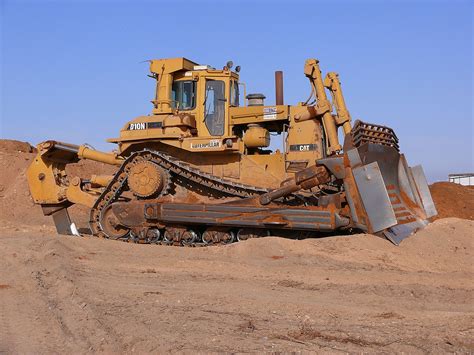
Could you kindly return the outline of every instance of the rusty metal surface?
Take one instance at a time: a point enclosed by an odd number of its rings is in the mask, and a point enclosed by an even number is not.
[[[284,105],[283,83],[283,72],[281,71],[275,71],[275,97],[276,105]]]
[[[337,157],[325,158],[317,160],[317,165],[324,165],[336,178],[341,179],[345,178],[345,176],[344,161],[342,156]]]
[[[301,189],[302,188],[298,185],[294,184],[283,185],[282,187],[266,193],[260,196],[260,203],[264,205],[266,205],[275,200],[284,196],[286,196]]]
[[[160,222],[166,224],[178,224],[204,226],[237,227],[242,228],[246,227],[280,229],[288,229],[318,231],[333,231],[336,227],[336,212],[334,208],[305,207],[295,208],[273,206],[269,207],[257,207],[226,204],[209,205],[205,204],[175,203],[165,203],[146,201],[136,201],[134,202],[116,202],[111,205],[115,214],[122,224],[132,228],[136,226],[143,226]],[[338,216],[338,223],[345,225],[349,222],[342,217]]]
[[[309,190],[312,188],[327,182],[330,180],[330,176],[326,168],[327,167],[315,165],[300,171],[295,174],[294,178],[285,183],[282,187],[275,189],[260,196],[259,200],[261,204],[266,205],[273,201],[291,194],[300,190]]]
[[[119,218],[115,215],[111,205],[109,205],[103,210],[101,214],[100,225],[105,234],[111,239],[121,239],[127,236],[129,232],[129,229],[123,226],[119,222]]]

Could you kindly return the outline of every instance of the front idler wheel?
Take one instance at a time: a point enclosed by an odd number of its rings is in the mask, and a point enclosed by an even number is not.
[[[119,219],[114,215],[112,208],[112,204],[104,209],[101,215],[100,222],[101,227],[103,231],[109,239],[115,239],[113,240],[122,239],[126,239],[131,230],[120,224]]]

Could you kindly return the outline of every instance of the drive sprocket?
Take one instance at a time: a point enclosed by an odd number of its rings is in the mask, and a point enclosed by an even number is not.
[[[128,176],[128,186],[135,196],[142,198],[148,198],[161,195],[167,192],[170,179],[169,173],[157,164],[148,160],[144,160],[136,163],[131,167]]]

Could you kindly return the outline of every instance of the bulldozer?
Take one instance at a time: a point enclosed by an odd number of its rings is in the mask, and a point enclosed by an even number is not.
[[[308,59],[304,66],[304,75],[308,78],[311,92],[307,100],[294,105],[284,104],[282,71],[275,72],[275,105],[266,105],[264,94],[246,93],[246,85],[239,81],[240,66],[235,67],[231,61],[219,69],[183,58],[150,60],[150,76],[156,83],[152,112],[125,123],[117,138],[107,139],[118,147],[111,152],[97,151],[87,144],[79,145],[50,140],[37,144],[38,153],[26,173],[33,201],[42,207],[44,215],[53,217],[58,234],[77,234],[77,230],[68,213],[68,206],[80,204],[90,208],[89,225],[92,235],[121,241],[189,246],[223,244],[270,235],[294,238],[326,236],[337,233],[367,232],[381,236],[396,244],[428,224],[431,217],[437,214],[422,166],[409,167],[404,155],[399,152],[399,139],[391,128],[358,120],[353,124],[345,102],[338,73],[330,72],[323,76],[317,59]],[[68,176],[65,167],[82,159],[88,159],[116,166],[114,175]],[[281,143],[278,149],[271,148],[276,138]]]

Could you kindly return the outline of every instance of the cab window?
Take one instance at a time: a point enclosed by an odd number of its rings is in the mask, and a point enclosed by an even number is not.
[[[174,81],[172,87],[172,107],[176,109],[183,110],[190,110],[195,108],[196,102],[195,97],[195,93],[196,83],[193,81]]]
[[[212,136],[221,136],[224,134],[225,114],[225,84],[223,81],[215,80],[206,80],[206,93],[204,105],[205,107],[205,116],[204,120],[207,128],[209,132]]]
[[[231,84],[230,101],[230,105],[234,107],[239,107],[239,86],[237,81],[232,81]]]

